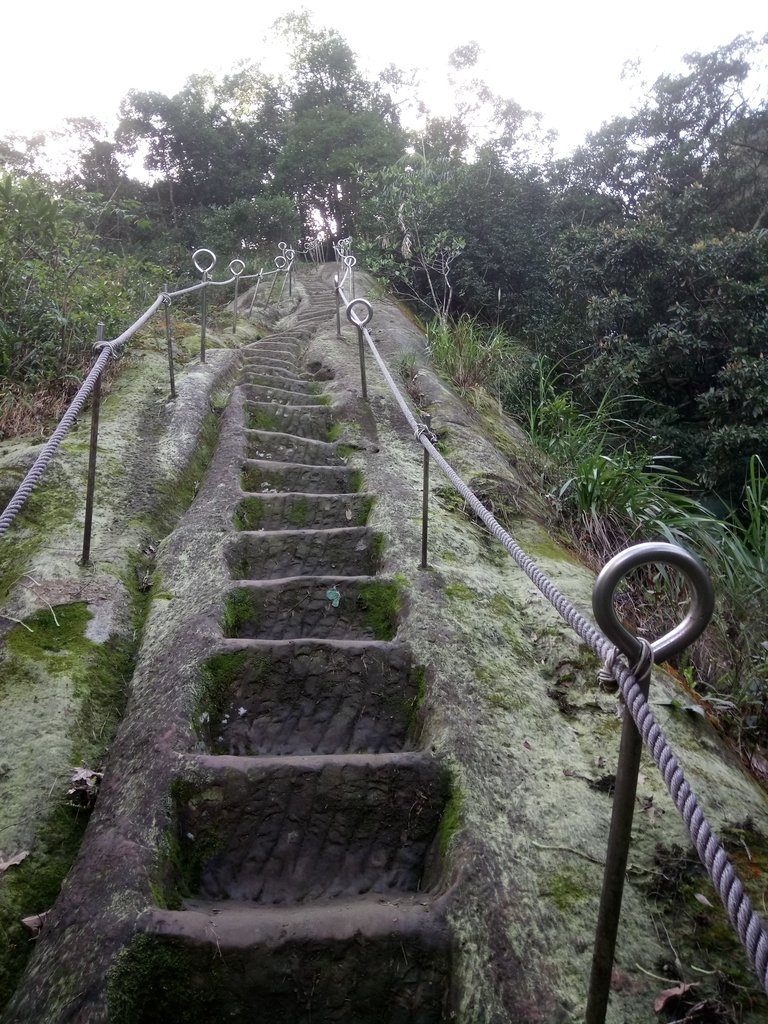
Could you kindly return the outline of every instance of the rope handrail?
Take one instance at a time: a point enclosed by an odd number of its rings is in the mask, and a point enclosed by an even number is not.
[[[153,302],[133,323],[114,339],[96,343],[99,354],[87,375],[55,429],[0,516],[0,539],[4,535],[29,498],[94,389],[111,357],[147,323],[162,306],[167,307],[174,298],[200,291],[206,292],[208,286],[223,287],[239,281],[241,275],[235,272],[232,262],[229,267],[231,276],[220,281],[213,281],[209,276],[216,262],[215,254],[209,249],[197,249],[193,255],[193,264],[203,276],[203,280],[192,285],[171,291],[162,290]],[[285,243],[280,243],[281,255],[275,259],[276,270],[247,276],[261,279],[282,273],[290,277],[294,253]],[[211,257],[209,266],[201,266],[196,257],[204,253]],[[204,347],[200,355],[204,362]],[[203,342],[205,328],[203,322]]]
[[[334,286],[346,309],[348,318],[362,335],[397,403],[419,442],[488,529],[563,619],[601,659],[605,669],[617,683],[626,707],[661,775],[665,786],[685,824],[698,855],[713,884],[765,993],[768,994],[768,930],[753,908],[749,897],[722,844],[709,824],[664,732],[656,720],[640,687],[636,673],[621,659],[619,649],[582,615],[501,525],[434,446],[432,432],[416,420],[379,352],[366,325],[371,320],[372,306],[366,299],[347,299],[339,283]],[[367,314],[363,319],[354,314],[357,305],[365,306]]]

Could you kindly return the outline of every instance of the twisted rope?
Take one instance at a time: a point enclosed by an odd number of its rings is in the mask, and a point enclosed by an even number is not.
[[[49,464],[91,393],[104,368],[113,355],[114,342],[104,346],[92,368],[55,430],[30,469],[6,508],[0,517],[0,538],[4,534],[39,482]]]
[[[603,661],[603,672],[616,680],[626,706],[663,779],[665,786],[685,824],[698,855],[721,900],[730,921],[764,990],[768,995],[768,930],[754,910],[741,882],[724,849],[699,806],[697,799],[661,727],[656,720],[640,688],[635,674],[620,657],[618,649],[594,626],[584,618],[500,524],[434,446],[428,431],[416,420],[376,347],[368,330],[351,310],[349,319],[360,329],[393,395],[420,444],[426,449],[448,479],[522,570],[568,624]],[[347,306],[349,301],[338,288]]]

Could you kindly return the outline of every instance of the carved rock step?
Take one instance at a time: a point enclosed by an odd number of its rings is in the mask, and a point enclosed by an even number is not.
[[[297,438],[289,434],[264,431],[245,430],[245,450],[247,458],[257,460],[272,459],[278,462],[289,463],[296,463],[304,465],[335,466],[344,465],[343,460],[338,456],[336,444]]]
[[[208,720],[204,735],[211,753],[243,756],[391,752],[411,748],[411,726],[421,697],[419,673],[413,669],[409,650],[405,645],[385,642],[317,641],[288,641],[276,642],[229,640],[203,668],[204,676],[212,682],[209,702],[200,705]]]
[[[270,402],[285,405],[309,405],[326,406],[330,404],[329,398],[321,394],[309,392],[300,393],[274,385],[264,385],[244,383],[243,390],[246,398],[251,401],[262,402]]]
[[[184,911],[153,910],[144,921],[144,932],[121,958],[120,979],[132,996],[131,1024],[154,1024],[158,1021],[204,1020],[209,1024],[415,1024],[440,1024],[444,1019],[444,1000],[448,987],[450,956],[449,935],[440,910],[423,897],[390,899],[365,897],[350,901],[310,904],[295,907],[255,907],[251,904],[190,902]]]
[[[307,528],[333,528],[351,525],[366,525],[374,497],[367,493],[333,493],[317,494],[295,493],[265,493],[257,495],[245,495],[235,508],[234,521],[237,528],[248,530],[270,530],[293,529],[299,526]]]
[[[279,386],[282,390],[291,391],[297,394],[314,394],[316,386],[313,382],[300,379],[286,378],[280,375],[272,375],[268,372],[258,373],[245,369],[242,374],[242,382],[269,387]]]
[[[329,406],[283,406],[273,403],[245,401],[246,428],[286,433],[318,440],[327,441],[333,424],[333,412]]]
[[[176,803],[180,864],[186,865],[184,882],[205,899],[251,901],[268,904],[346,897],[372,892],[412,892],[429,888],[436,858],[430,855],[449,793],[449,778],[433,759],[419,752],[373,755],[337,755],[293,757],[237,757],[200,755],[191,759],[197,782],[185,783],[184,798]]]
[[[297,359],[289,355],[285,355],[266,353],[259,353],[257,354],[249,354],[243,361],[243,366],[248,369],[261,368],[268,368],[285,374],[289,376],[296,376],[297,366]]]
[[[249,460],[245,461],[242,472],[241,485],[244,492],[260,493],[268,491],[314,493],[330,493],[337,492],[350,493],[359,490],[361,475],[359,471],[345,466],[304,465],[293,463],[284,463],[266,460]]]
[[[395,637],[399,604],[399,591],[396,583],[379,579],[328,576],[264,581],[243,581],[227,594],[223,625],[227,637],[274,639],[323,638],[362,640],[374,639],[391,640]]]
[[[268,579],[339,574],[343,576],[373,576],[380,566],[380,549],[376,534],[367,527],[349,527],[327,530],[315,530],[311,529],[250,532],[241,532],[226,545],[225,556],[233,579]]]

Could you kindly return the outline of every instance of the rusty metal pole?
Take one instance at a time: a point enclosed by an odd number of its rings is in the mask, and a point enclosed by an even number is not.
[[[200,363],[206,363],[206,341],[207,319],[207,311],[208,307],[207,298],[207,292],[208,270],[203,273],[203,286],[201,290],[201,332],[200,355]]]
[[[422,524],[421,568],[426,570],[427,566],[428,530],[429,494],[429,485],[430,455],[428,450],[424,447],[423,460],[423,489]],[[423,414],[423,421],[429,434],[431,425],[431,414]]]
[[[585,1020],[585,1024],[604,1024],[608,1003],[626,871],[630,847],[638,778],[643,742],[629,711],[625,708],[613,801],[613,805],[596,931]],[[646,672],[636,679],[646,699],[650,686],[652,663],[650,659]]]
[[[368,399],[367,390],[366,369],[365,360],[365,344],[363,330],[362,326],[357,327],[360,364],[362,397],[366,400]]]
[[[170,388],[170,395],[171,399],[176,399],[175,382],[175,376],[173,360],[173,346],[170,311],[170,300],[164,301],[165,328],[168,359]],[[168,292],[167,282],[164,286],[164,292]]]
[[[91,396],[91,423],[89,457],[84,528],[81,563],[86,566],[90,560],[96,469],[98,441],[101,387],[101,375],[96,379]],[[97,326],[96,344],[103,342],[105,325],[101,322]]]

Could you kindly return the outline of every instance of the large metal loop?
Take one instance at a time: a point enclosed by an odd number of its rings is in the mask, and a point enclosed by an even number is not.
[[[291,248],[287,248],[283,254],[286,259],[291,263],[295,260],[296,254],[295,250]]]
[[[642,643],[620,623],[614,608],[614,595],[619,582],[632,570],[646,564],[660,563],[674,566],[681,571],[690,585],[691,595],[690,607],[684,620],[667,634],[651,642],[655,662],[660,662],[690,645],[702,632],[710,620],[714,607],[714,594],[711,581],[702,563],[691,553],[679,546],[661,542],[649,542],[635,545],[619,553],[607,563],[598,576],[593,589],[593,609],[596,620],[605,635],[633,662],[638,660],[642,653]]]
[[[278,243],[278,249],[280,250],[281,254],[285,254],[285,252],[288,247],[287,243],[284,241],[282,241]]]
[[[371,303],[367,300],[363,298],[354,298],[346,305],[346,315],[349,321],[358,327],[362,327],[368,324],[371,320],[373,315],[373,311]],[[355,315],[353,318],[353,308],[358,305],[363,307],[365,311],[365,319],[358,319]]]
[[[237,257],[236,259],[231,260],[228,268],[234,277],[239,277],[244,271],[245,267],[245,263]]]
[[[277,270],[284,270],[288,264],[288,260],[283,255],[275,257],[274,262],[275,266]]]
[[[205,276],[211,273],[218,259],[212,250],[205,248],[198,248],[193,254],[192,259],[195,267],[201,275]],[[206,255],[210,257],[210,264],[207,266],[202,266],[198,260],[198,256]]]
[[[355,257],[351,255],[343,256],[343,262],[347,268],[353,268],[356,264],[357,261]]]

